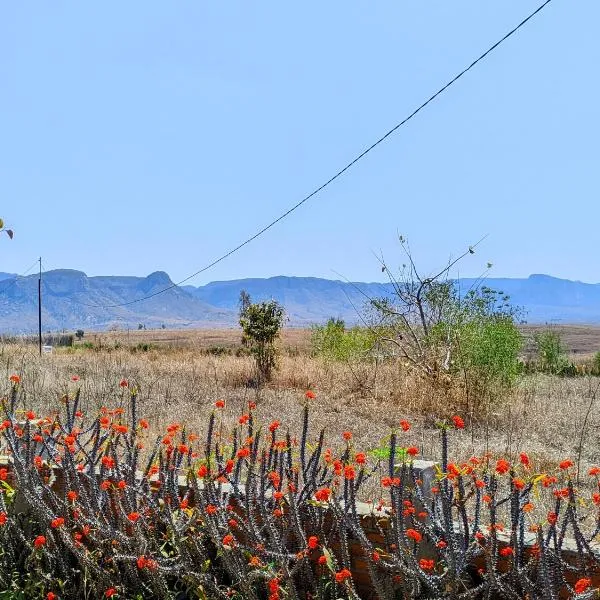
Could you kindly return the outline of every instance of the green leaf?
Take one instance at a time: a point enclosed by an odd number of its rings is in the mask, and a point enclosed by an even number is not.
[[[335,572],[334,566],[331,553],[324,547],[322,551],[326,559],[326,563],[331,572]]]

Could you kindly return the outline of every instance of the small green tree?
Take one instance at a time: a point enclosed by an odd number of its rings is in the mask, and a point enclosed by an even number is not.
[[[242,329],[244,344],[249,348],[255,359],[258,376],[261,382],[270,380],[273,372],[277,365],[277,353],[276,342],[279,336],[285,316],[284,308],[275,300],[256,303],[251,303],[248,296],[248,302],[240,312],[240,325]]]
[[[516,324],[521,310],[511,305],[508,296],[478,283],[465,292],[461,290],[459,281],[451,279],[450,270],[462,259],[474,253],[474,247],[470,247],[462,254],[432,275],[424,276],[418,271],[406,240],[399,238],[408,260],[396,279],[382,260],[383,270],[389,274],[393,293],[385,298],[372,300],[370,320],[386,333],[382,341],[392,345],[408,367],[415,370],[432,382],[453,380],[455,385],[449,388],[450,394],[463,387],[465,391],[464,398],[468,412],[474,417],[483,409],[487,410],[513,387],[520,369],[519,356],[522,345],[522,337]]]
[[[80,329],[78,329],[75,334],[76,337],[80,342],[84,336],[84,330]]]
[[[571,365],[570,364],[567,355],[567,350],[558,331],[551,329],[548,329],[534,333],[534,344],[537,357],[537,367],[541,372],[557,375],[567,374]]]
[[[592,373],[595,375],[600,375],[600,351],[599,351],[594,354],[592,361]]]
[[[313,355],[321,357],[327,360],[344,361],[368,358],[376,342],[378,332],[372,329],[361,327],[346,328],[344,321],[340,319],[330,318],[325,325],[313,325],[311,333],[311,345]]]

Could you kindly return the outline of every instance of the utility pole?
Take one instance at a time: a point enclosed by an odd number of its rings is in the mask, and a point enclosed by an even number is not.
[[[38,335],[39,351],[40,357],[42,354],[42,310],[41,289],[42,267],[42,260],[40,256],[39,261],[39,267],[38,290]]]

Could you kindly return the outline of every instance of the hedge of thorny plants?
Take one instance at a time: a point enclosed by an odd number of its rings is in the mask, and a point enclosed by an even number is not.
[[[442,460],[429,497],[425,496],[412,460],[419,450],[402,446],[402,436],[411,426],[404,420],[391,437],[387,464],[370,464],[369,455],[354,447],[351,432],[346,432],[335,446],[327,446],[324,431],[310,435],[308,404],[316,402],[313,392],[307,392],[300,440],[295,440],[275,421],[263,427],[257,424],[255,404],[251,402],[232,432],[224,430],[225,401],[219,400],[208,416],[207,438],[200,440],[176,422],[154,441],[149,439],[149,423],[137,414],[136,392],[121,381],[128,407],[104,409],[91,418],[81,412],[79,390],[63,396],[61,410],[44,418],[20,409],[20,379],[14,374],[10,393],[3,403],[2,441],[9,458],[6,468],[0,469],[0,598],[130,598],[225,599],[464,598],[555,599],[564,594],[581,599],[597,597],[592,578],[599,561],[579,525],[580,502],[591,503],[573,487],[573,462],[564,460],[554,474],[537,475],[526,453],[517,465],[488,455],[457,465],[448,459],[449,433],[464,426],[460,416],[440,425]],[[382,497],[366,513],[356,499],[368,478],[380,479]],[[537,487],[554,490],[553,510],[542,518],[534,518]],[[575,540],[574,558],[566,563],[562,551],[567,535]],[[591,507],[600,502],[600,493],[593,494]]]

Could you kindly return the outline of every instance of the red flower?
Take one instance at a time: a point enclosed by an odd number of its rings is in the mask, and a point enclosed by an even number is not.
[[[109,598],[117,594],[117,590],[113,587],[107,589],[104,594],[106,598]]]
[[[406,449],[407,454],[413,457],[417,455],[419,452],[418,448],[412,446]]]
[[[222,400],[217,400],[215,403],[215,407],[221,409],[225,407],[225,401],[221,399]]]
[[[459,416],[456,415],[452,417],[452,419],[454,426],[458,429],[463,429],[465,426],[464,420]]]
[[[245,458],[250,455],[250,449],[248,448],[241,448],[241,449],[237,451],[237,455],[236,456],[240,459]]]
[[[316,536],[310,536],[308,539],[308,548],[311,549],[316,549],[318,546],[318,537]]]
[[[597,466],[593,466],[589,471],[589,475],[592,476],[598,476],[600,473],[600,467]]]
[[[565,460],[564,460],[559,463],[559,467],[561,470],[565,470],[575,465],[572,460],[568,459]]]
[[[199,468],[197,474],[200,478],[202,478],[206,477],[207,474],[208,476],[208,467],[204,464],[202,464]]]
[[[499,554],[504,557],[507,557],[514,554],[513,548],[508,546],[503,548],[499,551]]]
[[[506,473],[510,470],[510,466],[509,462],[504,459],[499,459],[496,464],[496,469],[495,469],[498,474],[502,475]]]
[[[414,529],[410,528],[406,530],[406,535],[413,540],[418,543],[422,540],[422,536],[421,533]]]
[[[4,512],[0,512],[0,525],[5,525],[7,521],[8,518],[6,513]]]
[[[224,536],[222,541],[223,545],[228,546],[233,546],[235,542],[235,539],[233,535],[229,534],[228,534]]]
[[[376,562],[380,560],[380,554],[376,551],[375,550],[372,554],[372,560]]]
[[[142,555],[138,558],[136,562],[137,566],[140,570],[146,568],[150,570],[154,570],[158,567],[158,563],[153,559],[149,559]]]
[[[58,517],[51,521],[51,527],[54,528],[58,528],[64,525],[65,519],[61,517]]]
[[[388,476],[381,478],[381,483],[383,487],[390,487],[399,486],[401,482],[400,483],[400,478],[392,478]]]
[[[345,479],[350,480],[354,480],[355,478],[355,470],[353,465],[346,465],[344,469],[344,475]]]
[[[530,459],[528,455],[526,453],[522,452],[521,454],[520,452],[520,461],[527,469],[530,465]]]
[[[366,457],[365,453],[361,452],[360,452],[356,454],[355,459],[356,463],[362,465],[366,463]]]
[[[272,434],[273,433],[279,428],[281,424],[279,421],[275,420],[269,426],[269,430]]]
[[[552,512],[549,512],[547,515],[547,520],[550,525],[555,525],[557,522],[558,517],[556,513]]]
[[[141,516],[142,515],[138,512],[132,512],[127,515],[128,520],[132,522],[132,523],[136,523],[139,519]]]
[[[575,583],[574,590],[576,594],[581,594],[588,590],[591,587],[592,583],[591,579],[587,578],[581,578]]]
[[[244,425],[248,423],[249,421],[249,415],[247,414],[243,414],[239,419],[239,424]]]
[[[305,395],[306,399],[311,400],[315,399],[316,398],[316,394],[313,391],[309,390],[305,392]]]
[[[218,510],[217,506],[210,504],[208,506],[207,504],[206,510],[207,514],[211,515],[215,514]]]
[[[425,571],[429,571],[433,569],[435,565],[435,561],[432,559],[427,559],[423,558],[419,560],[419,567]]]
[[[318,562],[320,565],[324,565],[327,563],[327,559],[325,555],[321,555],[318,560]]]
[[[29,420],[34,420],[36,417],[36,413],[30,410],[26,414],[26,418]]]
[[[277,594],[280,588],[280,582],[278,578],[274,578],[270,580],[269,579],[268,585],[269,593],[272,595]]]
[[[443,541],[445,540],[440,540],[436,545],[437,548],[442,549],[447,547],[447,542]]]
[[[400,423],[400,425],[403,431],[405,432],[409,431],[411,427],[410,423],[406,420],[401,420]]]
[[[344,440],[348,441],[352,439],[352,433],[349,431],[344,431],[342,435],[344,439]]]
[[[329,488],[321,488],[315,492],[315,498],[316,500],[321,502],[325,502],[329,501],[331,494],[331,489]]]
[[[525,483],[522,479],[516,478],[515,477],[512,481],[513,485],[517,490],[521,490],[524,489],[525,485]]]
[[[46,600],[56,600],[57,597],[55,593],[51,591],[49,592],[48,592],[46,596]]]
[[[125,388],[129,385],[127,380],[126,379],[122,379],[119,384],[119,385],[121,388]]]
[[[45,536],[41,535],[38,535],[35,539],[33,543],[35,548],[40,548],[46,544],[46,540]]]
[[[341,584],[342,583],[346,580],[352,577],[352,573],[347,569],[345,568],[335,574],[335,578],[337,583]]]
[[[101,461],[104,466],[108,468],[112,468],[115,466],[115,462],[113,458],[106,455],[102,457]]]
[[[79,381],[80,377],[77,375],[73,375],[71,378],[72,381],[75,382]]]
[[[20,376],[16,374],[12,374],[9,378],[10,381],[15,385],[19,384],[21,380]]]
[[[143,429],[148,429],[149,427],[149,422],[145,419],[141,419],[139,422],[139,426]]]

